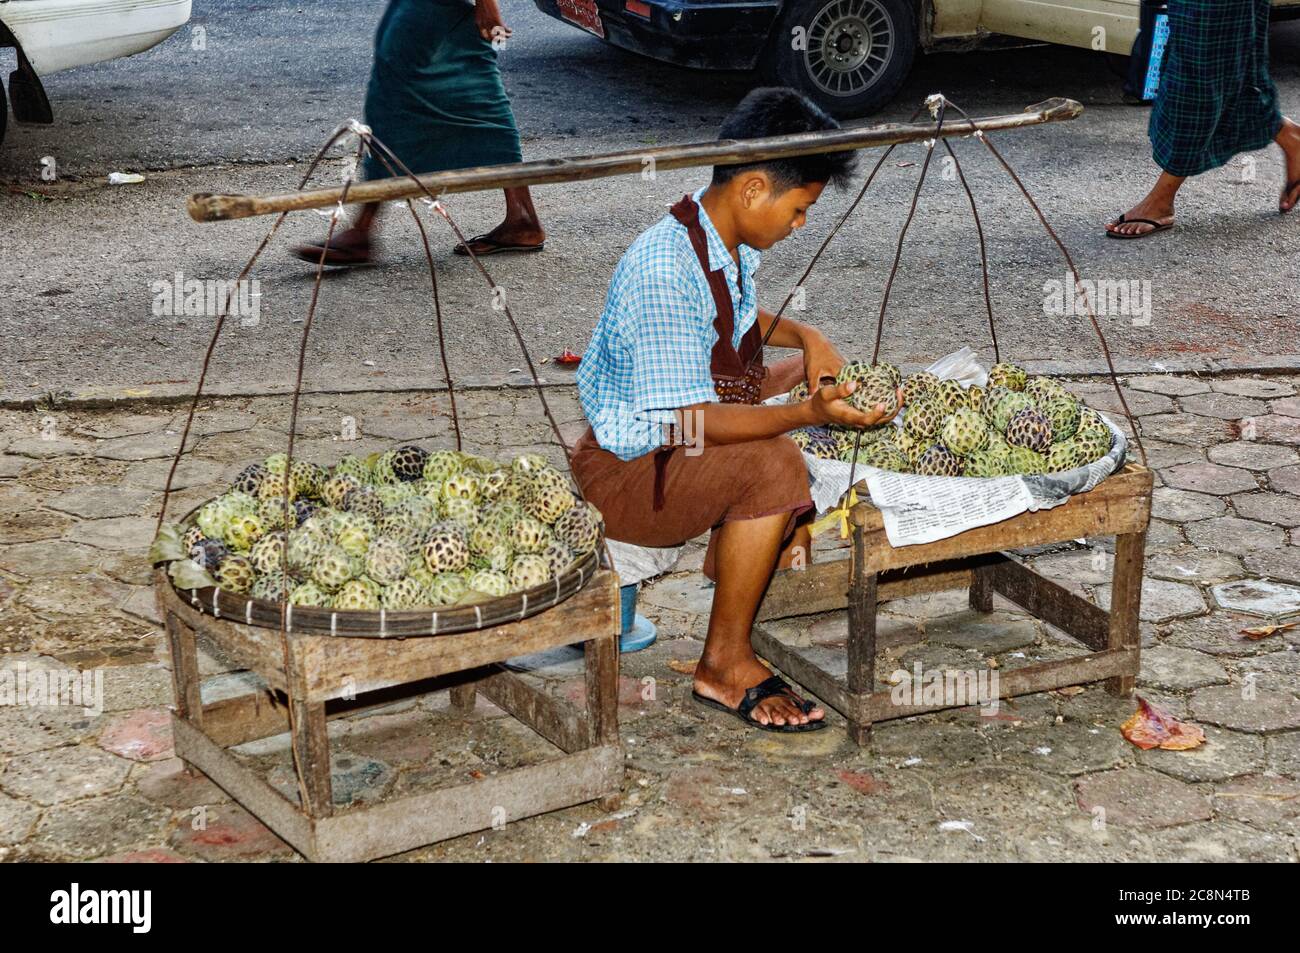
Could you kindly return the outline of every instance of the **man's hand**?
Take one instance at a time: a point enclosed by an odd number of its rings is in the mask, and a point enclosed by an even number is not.
[[[805,326],[802,336],[802,347],[804,359],[805,375],[810,394],[814,393],[821,385],[822,379],[826,377],[835,379],[846,361],[823,334]]]
[[[475,19],[480,34],[483,39],[490,42],[497,40],[503,41],[509,39],[512,35],[512,31],[504,23],[496,0],[475,0]]]
[[[859,411],[847,402],[846,398],[858,388],[858,381],[849,381],[842,384],[821,386],[811,391],[812,396],[807,400],[817,424],[836,424],[859,428],[873,426],[889,421],[893,415],[889,414],[886,407],[878,402],[870,412]],[[897,397],[901,407],[902,393],[900,389]]]

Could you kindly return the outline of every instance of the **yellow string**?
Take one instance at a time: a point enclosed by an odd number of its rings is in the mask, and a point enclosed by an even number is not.
[[[855,487],[851,487],[842,501],[840,506],[829,511],[810,526],[810,532],[812,536],[817,536],[838,523],[840,531],[840,538],[845,539],[849,537],[849,513],[858,502]]]

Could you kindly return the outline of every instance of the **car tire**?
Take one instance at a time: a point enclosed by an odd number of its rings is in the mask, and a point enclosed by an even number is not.
[[[867,115],[883,107],[895,96],[910,72],[918,47],[918,10],[916,0],[789,0],[763,53],[758,69],[765,83],[795,88],[836,117],[851,118]]]

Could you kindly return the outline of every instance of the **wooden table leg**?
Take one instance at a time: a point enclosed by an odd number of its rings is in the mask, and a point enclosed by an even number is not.
[[[973,610],[989,614],[993,609],[993,594],[992,575],[993,571],[991,565],[978,564],[972,567],[972,575],[969,593],[969,607]]]
[[[594,747],[618,743],[618,704],[619,652],[617,635],[611,632],[584,643],[586,697],[587,701],[587,716],[590,727],[590,746]],[[601,798],[597,803],[599,808],[606,811],[615,811],[621,806],[622,798],[620,793]]]
[[[452,712],[459,716],[468,716],[473,710],[476,703],[477,690],[473,681],[453,685],[450,689],[450,707]]]
[[[864,529],[856,525],[852,532],[852,553],[848,610],[847,687],[853,704],[873,690],[875,679],[877,592],[877,573],[868,569]],[[870,722],[858,721],[852,713],[848,718],[848,735],[858,746],[870,743],[872,726]]]
[[[1132,648],[1140,650],[1141,639],[1139,626],[1146,533],[1142,532],[1117,535],[1116,541],[1109,620],[1108,648]],[[1119,696],[1131,696],[1135,686],[1135,675],[1110,678],[1105,681],[1105,688],[1108,693]]]
[[[311,703],[293,700],[294,721],[293,743],[302,790],[307,803],[302,806],[309,816],[318,818],[331,816],[332,810],[332,790],[325,706],[323,702]]]
[[[201,684],[197,660],[196,633],[173,613],[166,613],[165,628],[168,638],[172,662],[172,676],[176,711],[178,716],[201,728],[202,716]],[[184,762],[184,772],[191,777],[196,777],[201,773],[188,762]]]

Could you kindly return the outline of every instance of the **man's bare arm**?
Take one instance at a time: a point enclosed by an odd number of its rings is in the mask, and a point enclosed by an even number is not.
[[[681,430],[697,439],[702,435],[705,445],[718,445],[768,439],[801,427],[833,423],[856,427],[873,426],[889,419],[883,406],[878,404],[870,414],[856,410],[844,400],[858,387],[857,382],[851,381],[838,385],[829,385],[819,388],[808,400],[786,405],[751,405],[708,402],[689,406],[678,411]],[[691,418],[683,424],[681,418],[686,416]]]

